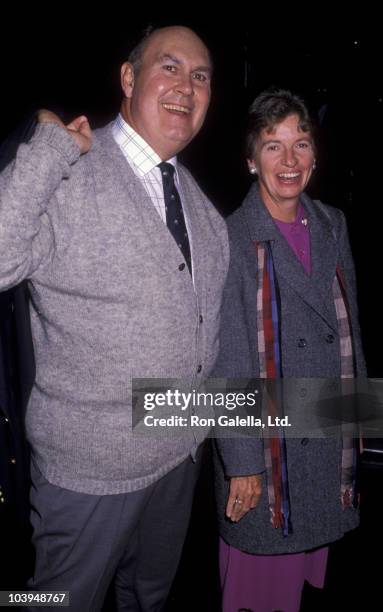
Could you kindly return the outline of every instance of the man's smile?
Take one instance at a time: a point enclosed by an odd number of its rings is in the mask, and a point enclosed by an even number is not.
[[[191,109],[185,106],[177,104],[165,103],[161,104],[166,110],[170,112],[174,112],[178,114],[180,113],[185,114],[189,114],[191,113]]]

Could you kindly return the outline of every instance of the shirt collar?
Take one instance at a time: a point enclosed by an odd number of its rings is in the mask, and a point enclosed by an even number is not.
[[[124,154],[133,165],[138,175],[143,177],[154,169],[162,160],[158,155],[151,147],[123,118],[120,113],[115,120],[112,127],[112,135]],[[177,159],[175,156],[165,161],[172,164],[175,168],[177,175]]]
[[[305,210],[301,202],[299,200],[298,204],[295,220],[291,222],[287,222],[282,220],[277,219],[273,219],[273,221],[282,226],[296,226],[300,227],[301,225],[306,226],[307,222]]]

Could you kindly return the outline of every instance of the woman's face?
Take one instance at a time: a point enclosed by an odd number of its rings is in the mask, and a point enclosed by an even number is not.
[[[299,116],[293,113],[277,124],[271,131],[263,129],[257,140],[254,159],[248,160],[249,169],[256,168],[259,179],[260,192],[265,205],[269,207],[288,205],[294,205],[298,203],[299,196],[306,186],[312,173],[314,161],[314,152],[312,139],[309,132],[303,132],[299,127]]]

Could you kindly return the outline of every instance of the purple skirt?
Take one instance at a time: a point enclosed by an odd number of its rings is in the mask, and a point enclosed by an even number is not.
[[[241,607],[256,612],[270,612],[274,610],[283,610],[283,612],[299,612],[303,586],[305,580],[317,588],[323,588],[325,577],[328,553],[328,547],[322,547],[311,552],[279,555],[256,555],[245,553],[227,544],[224,540],[220,537],[219,552],[220,574],[222,593],[222,612],[237,612]]]

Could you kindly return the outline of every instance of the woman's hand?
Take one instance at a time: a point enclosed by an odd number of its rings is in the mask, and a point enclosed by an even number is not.
[[[256,474],[256,475],[232,477],[230,481],[230,489],[228,501],[226,508],[226,516],[234,522],[238,522],[249,510],[256,507],[260,498],[262,491],[262,474]]]

